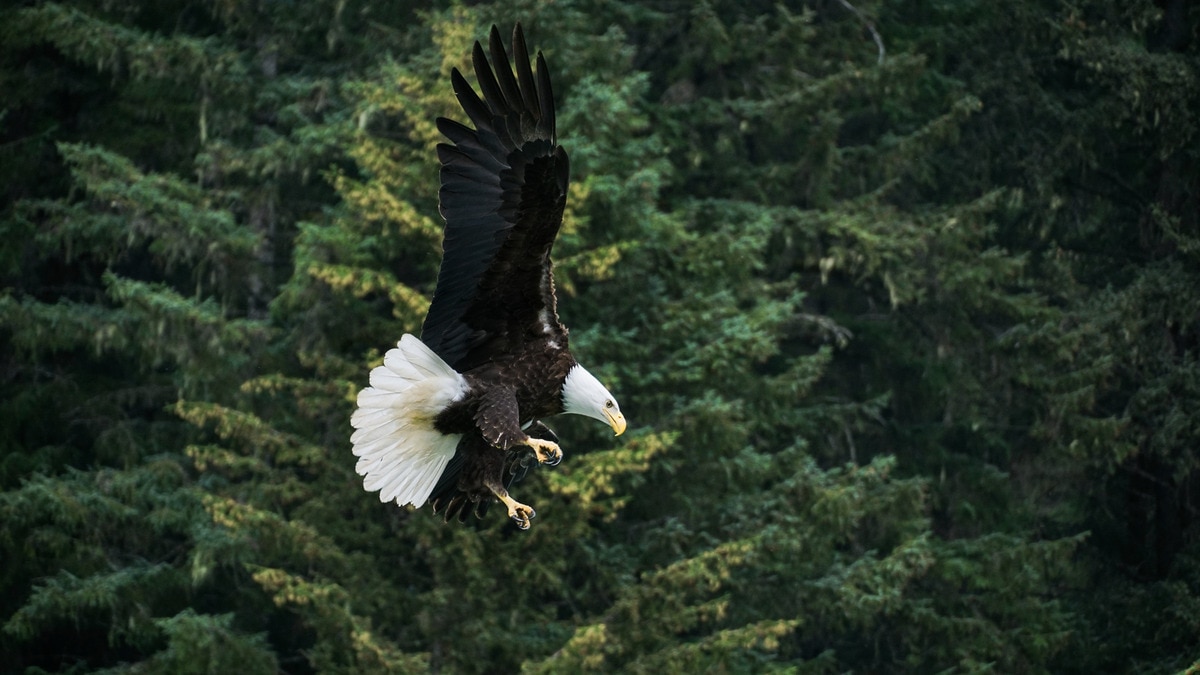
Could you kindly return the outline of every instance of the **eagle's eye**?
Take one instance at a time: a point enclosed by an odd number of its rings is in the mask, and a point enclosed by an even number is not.
[[[614,407],[614,403],[611,399],[606,401],[605,406],[606,408],[610,409]]]

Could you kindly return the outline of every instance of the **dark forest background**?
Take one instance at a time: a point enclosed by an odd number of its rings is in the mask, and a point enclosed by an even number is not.
[[[1200,670],[1200,6],[1183,0],[586,0],[416,3],[403,0],[72,0],[5,3],[0,23],[0,671],[37,673],[410,672],[1169,673]],[[418,331],[435,280],[440,248],[436,115],[460,116],[447,79],[494,22],[507,34],[517,19],[550,62],[574,184],[557,255],[561,313],[578,355],[618,395],[631,427],[620,439],[589,421],[555,421],[567,459],[520,482],[514,493],[539,513],[525,534],[497,512],[464,527],[377,502],[353,472],[348,417],[369,369],[404,331]]]

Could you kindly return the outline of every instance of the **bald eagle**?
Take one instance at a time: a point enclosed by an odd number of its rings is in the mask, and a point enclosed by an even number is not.
[[[406,333],[370,374],[369,386],[360,391],[351,421],[353,451],[366,491],[378,491],[380,501],[419,507],[431,501],[434,511],[463,520],[470,510],[480,517],[491,500],[499,500],[520,528],[527,529],[535,511],[510,497],[507,488],[534,462],[555,466],[563,456],[555,435],[539,420],[562,412],[584,415],[608,423],[618,436],[627,424],[612,394],[570,354],[567,329],[558,320],[550,254],[562,221],[568,185],[568,157],[556,140],[554,101],[545,59],[539,51],[534,73],[520,24],[513,29],[514,74],[496,26],[491,29],[489,49],[494,71],[479,41],[474,44],[473,62],[482,100],[456,68],[451,75],[451,85],[474,129],[446,118],[437,119],[437,127],[450,142],[436,147],[441,166],[440,211],[445,220],[443,256],[432,301],[419,338]]]

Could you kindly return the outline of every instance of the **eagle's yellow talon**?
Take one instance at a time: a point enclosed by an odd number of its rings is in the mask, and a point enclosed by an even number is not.
[[[539,463],[551,466],[557,465],[561,460],[563,456],[562,450],[558,444],[551,441],[534,438],[529,438],[527,443],[534,451],[537,456]]]
[[[531,523],[531,519],[536,516],[536,512],[530,507],[510,499],[510,503],[506,503],[509,517],[512,518],[520,529],[525,530],[529,529]]]
[[[509,517],[512,518],[520,529],[525,530],[529,529],[531,520],[536,514],[533,508],[517,501],[510,496],[504,488],[497,486],[489,486],[495,495],[506,507]]]
[[[510,516],[516,523],[519,528],[523,530],[529,529],[531,524],[531,520],[536,514],[533,509],[521,504],[514,512],[510,512]]]

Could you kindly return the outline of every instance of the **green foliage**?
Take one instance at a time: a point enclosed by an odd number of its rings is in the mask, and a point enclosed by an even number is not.
[[[278,671],[279,664],[261,635],[245,636],[238,634],[232,627],[234,616],[230,614],[214,615],[198,615],[189,607],[173,617],[154,620],[167,638],[167,647],[146,661],[135,666],[114,668],[109,672],[166,673],[215,673],[230,672],[253,673],[273,673]]]
[[[0,663],[31,672],[1177,672],[1195,666],[1197,599],[1197,297],[1196,10],[1183,2],[773,2],[417,4],[394,1],[149,3],[73,0],[0,9],[0,195],[0,589]],[[538,469],[513,489],[540,514],[532,530],[519,534],[498,509],[463,526],[375,501],[352,470],[348,418],[369,369],[402,333],[420,329],[439,262],[435,117],[461,117],[447,77],[491,24],[518,21],[552,64],[560,137],[572,157],[572,192],[555,255],[561,312],[577,355],[618,394],[632,426],[621,440],[582,420],[554,422],[568,456],[560,467]]]

